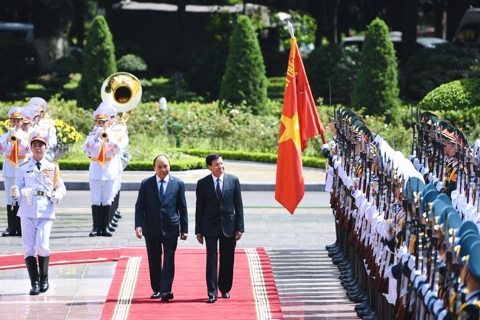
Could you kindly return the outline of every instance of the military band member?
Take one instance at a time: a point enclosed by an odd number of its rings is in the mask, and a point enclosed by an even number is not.
[[[50,253],[49,240],[55,214],[53,205],[59,203],[66,193],[66,189],[58,166],[44,158],[48,143],[48,136],[41,134],[45,132],[33,132],[30,139],[30,146],[33,154],[30,160],[19,167],[12,192],[12,197],[21,203],[18,214],[21,219],[22,237],[25,261],[31,284],[30,295],[37,295],[41,292],[45,292],[49,289],[48,272]],[[38,255],[38,266],[37,263],[37,253]]]
[[[112,196],[119,170],[117,161],[115,161],[115,155],[120,154],[122,149],[108,128],[108,121],[110,117],[109,111],[104,108],[99,107],[94,112],[92,116],[95,121],[95,128],[87,137],[84,146],[85,155],[90,156],[89,179],[92,207],[93,228],[90,236],[101,236],[111,237],[112,233],[108,229],[110,221],[110,212],[112,201]]]
[[[5,197],[7,208],[7,221],[8,227],[2,236],[21,236],[21,229],[20,220],[17,216],[18,207],[18,203],[12,200],[11,191],[11,187],[13,187],[15,182],[16,173],[18,166],[22,164],[28,160],[29,149],[28,142],[24,132],[21,128],[23,121],[22,108],[18,107],[14,107],[9,110],[8,115],[10,122],[11,129],[0,137],[0,151],[3,157],[3,170]]]
[[[46,158],[51,161],[54,159],[54,153],[57,146],[57,142],[56,129],[54,120],[47,116],[47,102],[42,98],[38,97],[34,97],[30,99],[30,105],[34,105],[38,107],[39,113],[37,125],[35,129],[39,132],[40,131],[45,131],[45,135],[47,135],[49,139],[49,144],[47,147]]]

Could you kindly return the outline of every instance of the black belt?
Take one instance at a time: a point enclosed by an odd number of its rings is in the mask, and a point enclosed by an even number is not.
[[[46,195],[44,191],[36,191],[35,190],[34,195],[41,196],[42,196]]]

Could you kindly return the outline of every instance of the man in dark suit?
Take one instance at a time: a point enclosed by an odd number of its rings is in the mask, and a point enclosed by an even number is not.
[[[217,154],[211,154],[206,157],[206,164],[211,173],[197,182],[196,193],[196,221],[195,232],[198,242],[203,244],[205,238],[207,255],[206,268],[206,278],[208,293],[207,303],[215,303],[219,289],[222,294],[222,298],[229,298],[233,280],[234,257],[236,242],[241,239],[244,229],[243,204],[239,179],[235,176],[226,173],[222,157]],[[217,245],[218,241],[220,249],[220,265],[217,279]]]
[[[182,240],[186,240],[188,231],[188,215],[185,194],[184,182],[170,175],[169,159],[163,155],[159,155],[154,160],[155,175],[142,181],[135,206],[135,227],[136,235],[140,240],[144,235],[148,257],[151,287],[154,293],[150,296],[153,300],[161,297],[161,301],[168,301],[174,298],[172,291],[172,285],[174,277],[174,260],[179,234]],[[163,269],[162,266],[162,245],[163,247]]]

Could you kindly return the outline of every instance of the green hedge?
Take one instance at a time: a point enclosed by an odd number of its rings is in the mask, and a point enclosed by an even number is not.
[[[187,149],[171,149],[172,151],[184,153],[193,157],[180,159],[172,161],[171,168],[172,171],[182,171],[206,168],[205,159],[206,156],[211,153],[218,153],[224,158],[228,160],[236,160],[257,162],[270,163],[276,163],[277,155],[268,153],[259,153],[235,151],[215,150]],[[60,159],[58,163],[62,170],[88,170],[90,162],[88,159],[76,160],[64,160]],[[136,161],[134,160],[129,163],[125,170],[126,171],[153,171],[153,164],[151,160],[145,161]],[[302,158],[303,166],[318,168],[325,168],[326,158],[321,158],[304,156]]]

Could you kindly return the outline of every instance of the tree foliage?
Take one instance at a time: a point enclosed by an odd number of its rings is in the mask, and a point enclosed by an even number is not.
[[[102,85],[105,79],[110,75],[118,71],[115,58],[115,49],[112,36],[107,23],[103,16],[96,16],[86,38],[86,43],[84,51],[84,61],[82,71],[82,78],[79,84],[77,95],[77,100],[78,106],[87,109],[95,109],[101,102],[101,97],[100,93]]]
[[[366,114],[373,115],[382,115],[386,114],[395,107],[399,105],[399,92],[397,74],[397,65],[394,47],[389,37],[388,27],[382,20],[377,18],[369,25],[368,30],[361,53],[361,66],[355,82],[351,106],[355,109],[366,108]]]
[[[249,18],[241,14],[237,20],[233,33],[229,48],[229,54],[227,60],[225,73],[222,80],[220,92],[220,99],[228,103],[237,105],[245,102],[251,107],[253,114],[263,114],[267,113],[267,80],[264,62],[257,37]]]
[[[37,51],[33,45],[20,38],[9,36],[0,36],[0,91],[0,98],[4,98],[9,94],[23,90],[28,80],[32,80],[38,75],[39,69],[39,56]]]

